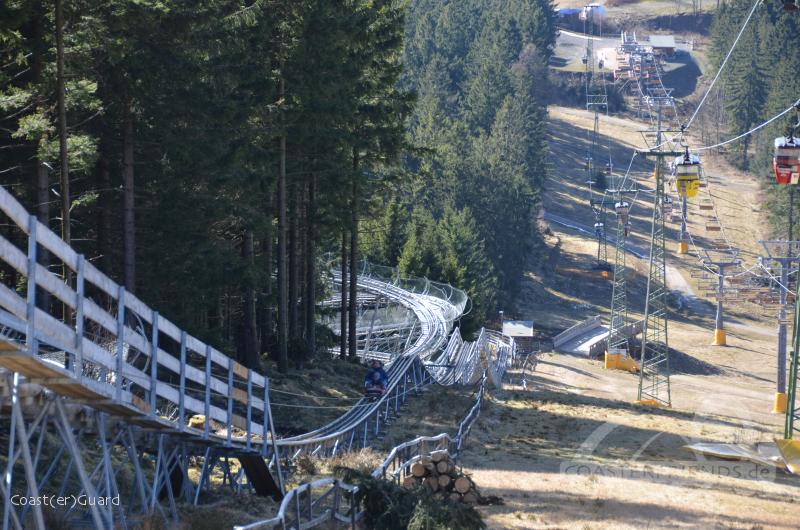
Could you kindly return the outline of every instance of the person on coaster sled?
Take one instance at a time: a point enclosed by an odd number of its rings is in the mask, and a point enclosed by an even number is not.
[[[383,395],[386,391],[388,384],[388,376],[383,368],[383,364],[377,360],[373,360],[370,364],[370,369],[367,373],[364,380],[365,390],[366,394],[376,394]]]

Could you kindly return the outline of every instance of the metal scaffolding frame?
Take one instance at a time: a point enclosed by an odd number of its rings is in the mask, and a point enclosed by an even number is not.
[[[196,488],[188,476],[189,457],[203,454],[195,440],[172,433],[146,430],[118,416],[80,405],[65,397],[50,392],[38,393],[32,402],[23,403],[19,396],[36,383],[22,381],[18,373],[6,373],[6,383],[10,391],[10,434],[7,464],[2,485],[4,499],[3,528],[45,528],[41,504],[12,502],[13,496],[32,498],[44,495],[47,510],[62,509],[58,516],[65,524],[98,528],[127,528],[141,517],[154,512],[162,515],[165,520],[178,518],[176,503],[180,500],[197,505],[202,490],[211,487],[208,478],[216,465],[208,460],[213,443],[207,446],[204,467],[199,484]],[[234,475],[226,464],[221,487],[230,487],[238,492],[253,489],[242,470]],[[231,447],[216,448],[225,463],[229,457],[239,457],[239,450]]]
[[[595,219],[595,232],[597,240],[596,267],[605,270],[608,264],[607,255],[606,214],[604,201],[595,201],[592,187],[597,173],[596,159],[599,135],[599,115],[601,111],[608,112],[608,102],[604,74],[600,72],[599,83],[595,68],[594,43],[595,29],[594,6],[588,5],[583,8],[586,15],[584,19],[584,33],[586,37],[585,67],[586,109],[593,112],[593,129],[590,135],[585,167],[586,180],[589,187],[590,203]],[[597,33],[602,34],[602,30]]]

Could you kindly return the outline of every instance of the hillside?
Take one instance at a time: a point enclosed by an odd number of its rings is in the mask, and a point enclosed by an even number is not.
[[[800,142],[800,1],[601,0],[588,6],[578,0],[136,0],[10,0],[0,18],[0,466],[4,470],[2,530],[90,528],[101,530],[347,528],[370,530],[594,529],[795,529],[800,515],[800,413],[795,399],[800,379],[800,256],[800,217]]]
[[[638,376],[602,368],[602,360],[589,359],[579,353],[541,353],[524,374],[515,373],[476,432],[479,441],[465,455],[465,465],[487,492],[505,497],[505,506],[483,508],[489,528],[794,528],[798,509],[798,479],[772,468],[703,458],[683,449],[686,444],[701,442],[746,444],[769,443],[782,432],[784,415],[771,413],[775,386],[776,311],[743,301],[727,301],[725,307],[728,347],[711,347],[715,298],[700,278],[702,249],[721,236],[705,229],[710,214],[692,207],[687,228],[694,238],[688,254],[676,255],[679,224],[666,223],[668,283],[672,291],[669,332],[672,402],[670,410],[635,406]],[[533,321],[541,329],[557,331],[596,313],[608,318],[612,283],[593,270],[597,245],[583,168],[594,117],[585,110],[551,105],[548,110],[553,171],[545,186],[543,226],[549,258],[545,266],[532,262],[526,270],[519,305],[511,317]],[[732,165],[726,153],[705,153],[703,160],[708,178],[708,196],[716,206],[714,213],[730,243],[739,249],[746,268],[754,266],[763,249],[758,240],[768,238],[773,228],[768,224],[762,171],[748,172]],[[643,145],[642,131],[652,124],[636,119],[630,108],[627,114],[600,117],[599,150],[604,161],[611,157],[616,169],[638,182],[639,189],[653,189],[652,166],[636,158],[627,172],[633,148]],[[668,72],[662,80],[682,95],[678,113],[691,113],[708,85],[710,28],[698,27],[692,58],[705,75],[699,79]],[[664,29],[660,17],[674,8],[658,1],[608,6],[612,25],[632,30]],[[633,204],[629,244],[646,252],[649,243],[653,196],[640,193]],[[647,263],[628,254],[628,300],[632,319],[642,318],[647,284]],[[555,55],[579,54],[581,39],[562,35]],[[693,32],[677,23],[671,30],[681,38],[689,38]],[[702,131],[688,136],[689,146],[709,140]],[[574,7],[576,3],[562,2],[558,5]],[[519,385],[524,376],[527,389]]]

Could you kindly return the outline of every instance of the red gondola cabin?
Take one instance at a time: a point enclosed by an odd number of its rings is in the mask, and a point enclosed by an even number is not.
[[[792,184],[797,184],[800,179],[800,138],[793,137],[789,138],[783,137],[775,139],[774,144],[775,148],[774,159],[774,170],[777,183],[781,185]]]

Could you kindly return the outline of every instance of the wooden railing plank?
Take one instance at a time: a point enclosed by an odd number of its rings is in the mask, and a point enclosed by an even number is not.
[[[26,317],[26,303],[17,293],[5,285],[0,282],[0,305],[19,319],[24,321]]]
[[[68,245],[57,235],[42,223],[37,221],[36,236],[36,241],[64,263],[69,268],[73,271],[77,270],[78,253]]]
[[[87,261],[85,265],[85,281],[93,284],[99,288],[109,296],[116,299],[117,295],[117,287],[116,283],[94,266],[94,265]]]
[[[89,319],[95,322],[111,334],[116,335],[116,319],[93,301],[89,298],[84,298],[84,312],[85,318]]]
[[[35,325],[35,335],[43,344],[72,353],[77,345],[81,345],[83,360],[113,373],[122,373],[118,381],[125,379],[148,392],[155,383],[154,394],[178,405],[183,400],[185,410],[206,415],[225,426],[231,424],[254,435],[265,435],[265,426],[231,412],[232,403],[236,402],[251,408],[264,412],[267,400],[257,397],[267,388],[267,377],[251,370],[198,339],[184,334],[186,363],[156,346],[156,364],[203,388],[207,385],[209,399],[224,398],[228,400],[227,410],[180,392],[165,382],[153,379],[125,361],[117,352],[110,352],[107,347],[116,346],[117,351],[128,351],[124,344],[146,356],[153,355],[153,346],[147,338],[107,311],[92,299],[81,296],[58,276],[38,264],[35,268],[35,284],[74,310],[81,306],[83,320],[92,321],[108,333],[109,345],[101,345],[82,335],[78,336],[72,327],[40,309],[31,310],[31,318]],[[31,217],[23,206],[4,188],[0,186],[0,208],[24,234],[34,233],[36,242],[71,269],[77,272],[80,258],[77,252],[48,228]],[[130,293],[126,293],[120,305],[120,286],[89,262],[83,261],[82,276],[85,283],[94,285],[119,305],[118,311],[131,310],[143,322],[152,324],[153,312],[145,303]],[[0,283],[0,306],[24,323],[28,318],[25,298],[6,285]],[[0,255],[3,261],[24,276],[28,273],[28,255],[0,235]],[[227,372],[227,380],[209,376],[204,369],[188,364],[190,351],[193,359],[210,357],[210,361]],[[178,326],[159,316],[158,332],[180,344],[182,332]],[[115,385],[84,377],[86,386],[103,390],[109,396],[115,395]],[[232,384],[234,375],[248,384],[248,391],[237,388]],[[122,394],[126,402],[132,402],[136,396],[125,389]]]
[[[159,316],[159,326],[160,332],[169,337],[176,343],[180,343],[180,338],[181,332],[180,328],[170,321],[162,316]]]
[[[15,223],[27,233],[28,212],[13,196],[4,186],[0,186],[0,209]]]
[[[243,365],[233,360],[233,371],[235,375],[245,381],[247,380],[248,376],[248,369]]]
[[[53,295],[73,309],[76,307],[76,293],[58,277],[53,274],[41,265],[36,264],[36,281],[37,285]],[[23,252],[8,241],[5,237],[0,236],[0,255],[6,263],[23,275],[27,275],[27,257]]]
[[[0,255],[2,255],[4,261],[17,271],[24,275],[27,271],[27,257],[25,253],[12,244],[4,237],[0,236]]]
[[[152,310],[132,293],[126,293],[125,306],[133,311],[143,321],[152,324]]]
[[[211,347],[210,350],[212,362],[223,368],[228,369],[228,362],[229,357],[226,355]]]

